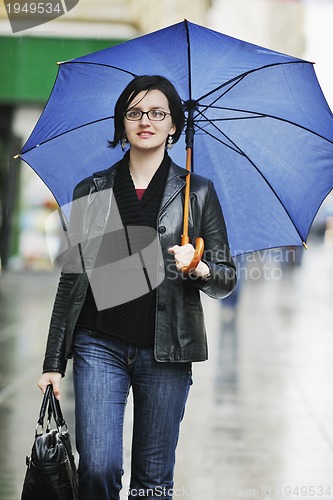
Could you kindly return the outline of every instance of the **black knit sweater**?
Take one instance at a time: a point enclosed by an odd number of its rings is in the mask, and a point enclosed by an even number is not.
[[[134,345],[145,347],[152,347],[154,342],[156,298],[156,289],[128,302],[101,311],[97,309],[90,285],[77,323],[77,328],[92,330],[101,336],[118,337]],[[126,233],[126,226],[149,226],[156,229],[158,213],[170,165],[170,159],[166,153],[160,166],[151,180],[140,201],[136,193],[134,184],[129,171],[129,154],[127,153],[119,166],[115,178],[114,193],[121,219],[124,226],[124,231],[117,231],[117,246],[127,248]],[[103,241],[101,246],[109,244],[111,240],[106,237]],[[102,253],[105,255],[105,246]],[[136,245],[140,247],[139,240]],[[137,237],[140,238],[140,230]]]

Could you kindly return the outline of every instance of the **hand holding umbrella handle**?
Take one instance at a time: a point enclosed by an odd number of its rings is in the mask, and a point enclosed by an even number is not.
[[[186,181],[184,203],[183,226],[183,232],[181,240],[181,244],[184,245],[189,243],[188,228],[189,208],[190,186],[190,174],[187,174]],[[188,275],[191,271],[195,269],[199,263],[203,254],[204,248],[204,240],[200,237],[195,240],[196,247],[194,255],[189,265],[188,266],[184,266],[181,270],[184,275]],[[187,147],[186,164],[186,168],[189,173],[191,169],[192,153],[192,147],[188,143]],[[193,141],[193,135],[191,140]]]
[[[189,265],[188,266],[184,266],[181,270],[183,274],[188,275],[191,271],[195,269],[199,263],[203,254],[204,248],[204,241],[203,239],[199,237],[200,238],[196,238],[195,242],[196,246],[194,255]],[[182,241],[182,245],[183,245],[189,242],[184,240],[186,239],[183,236]]]

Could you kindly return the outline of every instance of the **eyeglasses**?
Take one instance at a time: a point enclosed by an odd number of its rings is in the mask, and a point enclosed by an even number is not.
[[[125,118],[130,121],[138,121],[142,119],[143,115],[147,115],[148,119],[152,121],[163,121],[167,115],[171,116],[171,114],[163,111],[161,110],[157,110],[153,109],[145,112],[140,110],[128,110],[128,111],[124,113]]]

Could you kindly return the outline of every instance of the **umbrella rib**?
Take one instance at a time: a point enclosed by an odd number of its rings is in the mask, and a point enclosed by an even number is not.
[[[234,144],[238,151],[233,148],[229,145],[226,144],[221,140],[217,138],[199,126],[198,128],[218,141],[236,152],[248,160],[249,162],[255,169],[272,191],[290,220],[300,238],[303,243],[304,240],[291,216],[286,208],[283,203],[280,197],[274,188],[269,181],[256,165],[247,154],[232,141],[224,132],[220,131],[216,125],[213,122],[212,125],[218,130],[233,144]]]
[[[214,109],[218,109],[238,112],[243,113],[250,113],[254,115],[254,116],[216,119],[210,119],[206,118],[206,121],[211,123],[212,125],[214,121],[228,121],[245,119],[262,118],[269,118],[283,122],[299,128],[312,134],[332,144],[333,144],[333,141],[324,136],[319,133],[312,130],[304,126],[290,120],[280,117],[273,115],[252,111],[234,108],[220,107],[215,106]],[[196,116],[200,115],[204,116],[204,111],[200,111]],[[208,106],[203,106],[205,109],[205,111],[211,107],[207,105]],[[203,120],[195,120],[198,121],[205,121]]]
[[[203,122],[207,122],[211,123],[215,122],[230,121],[245,120],[265,118],[265,115],[261,116],[250,116],[246,117],[246,116],[239,117],[221,118],[208,119],[206,118],[202,119],[198,119],[197,118],[196,123]]]
[[[231,79],[205,94],[198,99],[198,102],[206,98],[214,93],[219,90],[225,87],[233,82],[235,82],[229,90],[228,88],[223,95],[230,90],[236,85],[242,81],[247,76],[258,71],[272,67],[287,65],[292,64],[309,64],[313,65],[314,64],[304,60],[295,60],[297,61],[292,61],[276,63],[268,64],[255,69],[249,70]],[[217,101],[212,101],[215,102]]]
[[[310,133],[332,144],[333,144],[333,141],[318,133],[304,126],[290,120],[280,117],[273,115],[268,114],[255,111],[235,108],[226,107],[222,106],[206,105],[199,104],[197,107],[198,112],[195,117],[196,122],[205,120],[196,120],[196,118],[200,115],[204,116],[204,112],[210,108],[229,111],[237,112],[242,113],[253,114],[253,116],[248,116],[229,118],[224,118],[210,119],[206,118],[206,120],[212,124],[215,121],[228,121],[245,119],[262,118],[269,118],[277,120],[292,125]],[[215,102],[226,94],[221,94],[214,102]],[[205,109],[200,111],[198,108],[200,106]]]
[[[272,115],[267,114],[263,114],[263,118],[271,118],[292,125],[310,133],[330,143],[331,144],[333,144],[333,141],[318,133],[302,125],[296,123],[290,120],[289,120]]]
[[[189,99],[192,100],[192,82],[191,63],[191,53],[190,38],[188,22],[185,18],[185,20],[186,39],[187,41],[187,52],[188,72],[188,83]]]
[[[314,64],[307,61],[301,60],[298,61],[291,61],[283,63],[279,63],[271,64],[254,69],[244,73],[215,88],[215,89],[204,95],[198,100],[198,102],[203,99],[223,88],[230,83],[235,82],[234,84],[223,93],[216,98],[211,104],[207,105],[198,104],[197,107],[201,105],[204,109],[204,111],[201,111],[196,115],[201,114],[206,110],[210,108],[218,109],[222,109],[232,111],[246,113],[251,113],[258,116],[248,117],[234,118],[234,120],[241,119],[247,119],[256,117],[261,118],[270,118],[278,120],[282,122],[291,124],[292,125],[310,133],[332,144],[333,144],[333,141],[314,131],[304,126],[283,118],[259,112],[226,107],[214,106],[217,101],[225,96],[227,92],[228,92],[244,79],[248,75],[260,70],[272,67],[280,66],[290,64],[308,64],[312,65]],[[211,124],[213,120],[209,120]],[[232,120],[230,117],[228,120]]]
[[[238,76],[226,83],[221,85],[222,86],[218,87],[211,92],[200,98],[200,100],[205,98],[209,96],[212,93],[214,93],[223,88],[230,83],[234,81],[233,85],[232,85],[228,88],[220,95],[213,101],[209,107],[212,107],[218,100],[222,98],[246,77],[248,73],[245,73],[245,74]]]
[[[137,77],[138,75],[128,70],[115,66],[104,63],[100,63],[88,61],[76,61],[71,60],[60,63],[61,66],[67,64],[75,64],[92,65],[101,66],[111,68],[130,75],[133,77]]]
[[[257,115],[260,117],[264,117],[266,116],[264,113],[246,110],[222,106],[218,106],[211,104],[208,105],[198,104],[197,109],[200,107],[204,108],[204,109],[201,113],[209,109],[225,110],[230,111],[241,112],[250,114]],[[224,96],[226,94],[222,94],[217,100]]]
[[[108,120],[113,118],[113,116],[108,116],[110,117],[107,117],[92,121],[73,128],[57,135],[51,137],[39,143],[24,151],[22,154],[23,155],[28,152],[55,139],[67,134],[85,127],[93,124],[96,123]]]
[[[213,123],[211,123],[220,133],[234,145],[234,147],[233,147],[225,142],[206,130],[202,127],[198,126],[196,122],[196,127],[200,130],[214,139],[242,156],[246,156],[238,146],[223,132]]]

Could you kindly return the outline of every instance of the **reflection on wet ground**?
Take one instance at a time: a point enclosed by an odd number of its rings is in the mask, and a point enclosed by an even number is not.
[[[333,247],[315,243],[303,256],[301,265],[284,266],[269,253],[253,262],[240,262],[240,285],[238,299],[220,302],[204,297],[210,356],[209,362],[193,364],[193,384],[184,418],[178,450],[174,499],[209,500],[216,498],[333,498],[333,399],[331,387],[333,376],[332,354],[333,350]],[[0,500],[19,500],[25,469],[25,456],[30,450],[41,399],[36,383],[39,376],[52,304],[57,284],[57,276],[52,273],[5,273],[0,279]],[[70,367],[63,383],[63,410],[70,429],[74,435],[73,395]],[[131,413],[129,404],[125,425],[125,472],[122,500],[126,498],[128,483]]]

